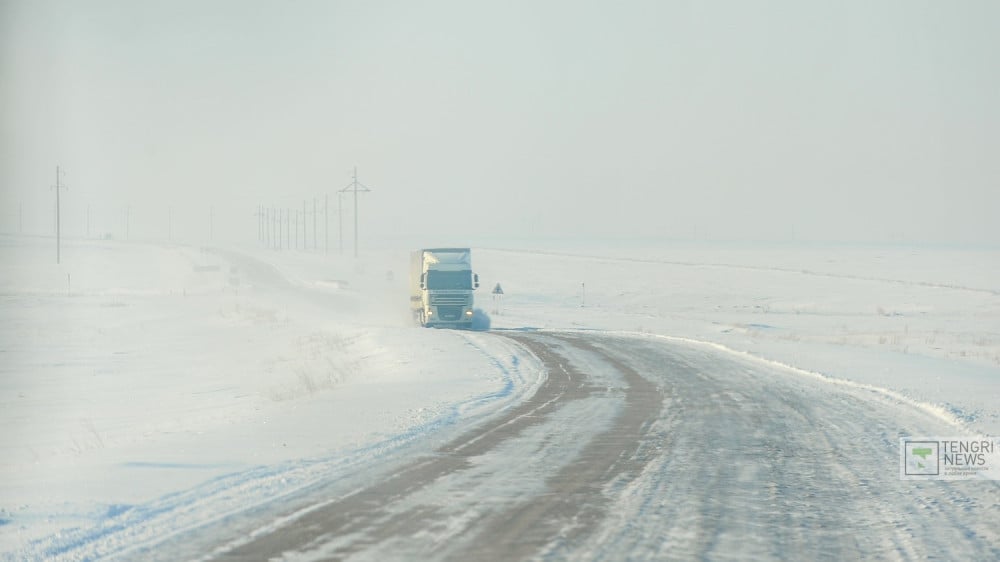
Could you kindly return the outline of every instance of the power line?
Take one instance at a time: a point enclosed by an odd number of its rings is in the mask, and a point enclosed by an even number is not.
[[[63,188],[68,190],[68,187],[60,184],[62,172],[59,166],[57,164],[56,171],[56,184],[54,187],[56,194],[56,238],[57,264],[61,263],[61,239],[60,192]]]
[[[354,256],[358,258],[358,192],[369,192],[372,190],[357,180],[357,168],[355,165],[354,169],[353,180],[350,184],[340,191],[341,193],[348,192],[353,192],[354,196]]]

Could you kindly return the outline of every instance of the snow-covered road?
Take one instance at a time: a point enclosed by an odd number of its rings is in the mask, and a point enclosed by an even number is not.
[[[898,479],[898,438],[905,435],[954,433],[951,420],[867,389],[838,386],[793,371],[753,364],[715,349],[652,338],[594,332],[508,332],[503,335],[523,344],[544,362],[549,377],[533,397],[495,420],[438,447],[433,454],[420,454],[392,475],[358,491],[327,488],[296,508],[246,527],[213,548],[206,549],[206,537],[218,537],[219,529],[200,529],[166,549],[174,559],[187,543],[191,558],[210,552],[212,560],[441,559],[786,559],[924,558],[931,555],[954,559],[995,559],[1000,557],[1000,485],[992,482],[903,482]]]

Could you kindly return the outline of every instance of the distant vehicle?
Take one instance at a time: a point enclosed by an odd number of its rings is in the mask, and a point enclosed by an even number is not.
[[[471,328],[474,314],[474,304],[473,291],[479,287],[479,277],[471,270],[471,250],[467,248],[434,248],[414,251],[411,255],[410,281],[411,289],[411,311],[416,322],[425,327],[448,327],[466,329]]]

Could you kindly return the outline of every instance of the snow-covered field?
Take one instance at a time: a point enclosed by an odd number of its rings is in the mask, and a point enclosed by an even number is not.
[[[760,357],[831,376],[898,391],[913,399],[945,408],[973,430],[1000,434],[1000,251],[938,248],[838,246],[683,244],[672,247],[644,249],[566,249],[556,252],[483,250],[477,254],[478,268],[488,288],[499,278],[505,291],[502,314],[491,319],[494,327],[516,327],[610,329],[652,333],[713,342]]]
[[[0,558],[78,556],[80,546],[125,527],[117,552],[278,498],[291,496],[326,478],[370,481],[413,448],[425,448],[464,426],[492,416],[532,393],[544,376],[534,358],[505,339],[484,333],[423,330],[410,326],[406,284],[407,250],[369,252],[360,261],[321,253],[215,249],[80,239],[63,244],[63,265],[55,265],[52,238],[1,237],[0,242],[0,425]],[[652,248],[474,249],[474,266],[483,281],[477,303],[491,316],[493,328],[567,328],[643,332],[708,342],[831,377],[882,388],[953,417],[971,431],[1000,434],[1000,252],[988,250],[822,246],[750,246],[687,244]],[[490,291],[498,281],[506,292],[501,306],[491,301]]]

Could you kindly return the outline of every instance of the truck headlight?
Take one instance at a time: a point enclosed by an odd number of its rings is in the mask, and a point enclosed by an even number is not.
[[[466,316],[471,316],[473,315],[473,311],[472,310],[468,310],[465,312]]]

